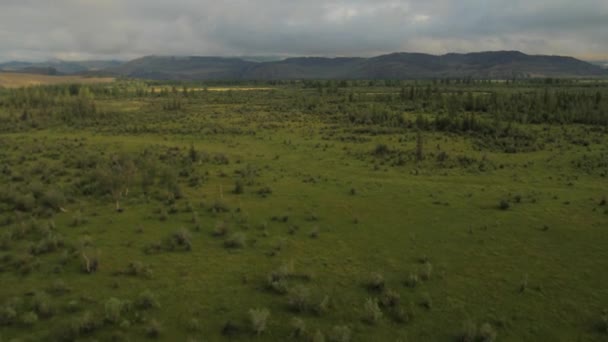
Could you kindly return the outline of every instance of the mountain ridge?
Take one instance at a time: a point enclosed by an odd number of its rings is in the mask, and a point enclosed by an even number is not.
[[[84,62],[79,62],[78,67],[71,66],[76,74],[100,75],[158,80],[190,81],[205,80],[285,80],[308,79],[417,79],[462,78],[493,79],[549,77],[583,78],[588,77],[608,77],[608,71],[600,66],[567,56],[547,55],[530,55],[514,50],[462,53],[450,53],[439,55],[412,52],[397,52],[368,58],[358,57],[292,57],[279,60],[264,60],[258,61],[245,57],[183,56],[169,56],[155,55],[145,56],[122,63],[111,61],[92,63],[96,66],[107,66],[103,68],[87,66]],[[56,69],[57,73],[65,73],[65,69],[60,68],[65,62],[57,61],[53,63],[26,64],[21,65],[23,70],[47,70]],[[13,70],[20,66],[18,62],[0,64],[0,70],[8,64]]]

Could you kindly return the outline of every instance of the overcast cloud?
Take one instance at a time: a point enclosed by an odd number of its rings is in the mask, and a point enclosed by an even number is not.
[[[15,60],[40,60],[49,58],[74,59],[126,59],[148,55],[260,55],[369,56],[398,51],[436,53],[499,50],[520,50],[527,53],[573,55],[588,58],[608,58],[608,0],[335,0],[78,0],[0,0],[0,61]]]

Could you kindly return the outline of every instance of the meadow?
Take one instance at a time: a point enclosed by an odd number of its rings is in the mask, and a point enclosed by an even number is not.
[[[606,341],[608,334],[608,84],[599,81],[543,80],[476,81],[471,79],[424,81],[335,81],[166,83],[122,80],[104,84],[77,84],[0,89],[0,341],[113,341],[144,340],[191,341]]]

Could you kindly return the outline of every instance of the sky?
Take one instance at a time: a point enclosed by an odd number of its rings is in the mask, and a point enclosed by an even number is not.
[[[531,54],[570,55],[586,59],[608,59],[608,0],[283,0],[17,0],[0,0],[0,61],[19,60],[43,60],[54,58],[69,60],[100,59],[130,59],[148,55],[263,56],[371,56],[394,52],[421,52],[435,54],[497,50],[518,50]]]

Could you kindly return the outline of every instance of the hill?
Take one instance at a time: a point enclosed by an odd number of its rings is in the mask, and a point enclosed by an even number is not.
[[[88,60],[90,61],[73,61],[51,60],[44,62],[29,62],[13,61],[4,63],[0,63],[0,71],[33,73],[40,74],[74,74],[90,72],[116,67],[122,64],[122,62],[118,61]]]
[[[136,59],[117,67],[106,69],[107,73],[118,76],[164,80],[216,80],[220,79],[241,80],[315,79],[408,79],[443,78],[490,78],[494,79],[546,77],[599,77],[608,76],[608,72],[600,67],[571,57],[534,55],[529,55],[516,51],[498,51],[461,54],[452,53],[440,56],[418,53],[396,53],[370,58],[332,58],[310,57],[289,58],[281,61],[257,62],[234,58],[210,57],[173,57],[151,56]]]
[[[0,88],[16,88],[29,86],[53,84],[85,84],[106,83],[114,81],[114,78],[108,77],[86,77],[73,75],[71,76],[60,76],[36,74],[31,74],[20,72],[21,73],[0,72]]]

